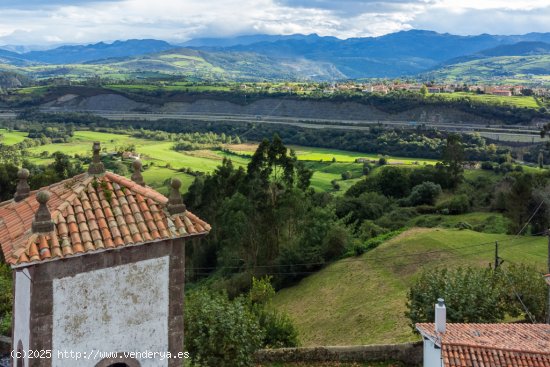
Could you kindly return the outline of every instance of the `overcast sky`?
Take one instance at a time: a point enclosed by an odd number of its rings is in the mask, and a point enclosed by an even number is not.
[[[85,43],[135,38],[152,38],[178,42],[199,37],[219,37],[262,33],[273,34],[314,33],[342,38],[376,36],[407,29],[424,29],[463,35],[487,33],[498,34],[522,34],[530,32],[550,32],[550,0],[252,0],[0,0],[0,44],[36,45],[66,43]]]

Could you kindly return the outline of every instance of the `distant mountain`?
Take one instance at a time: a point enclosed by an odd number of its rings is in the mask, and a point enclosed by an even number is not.
[[[199,38],[190,40],[179,45],[185,47],[215,48],[220,48],[236,46],[244,46],[262,42],[266,42],[268,43],[283,40],[300,40],[313,37],[317,37],[317,35],[305,35],[301,34],[285,35],[269,35],[262,34],[258,35],[247,35],[228,38]]]
[[[18,69],[26,75],[38,79],[58,77],[88,78],[96,76],[108,78],[115,74],[117,78],[138,79],[148,78],[171,79],[183,76],[188,80],[243,81],[272,80],[317,80],[328,81],[344,79],[345,75],[338,71],[332,64],[299,59],[288,60],[280,59],[273,59],[267,56],[244,52],[220,52],[181,48],[176,48],[157,53],[121,58],[114,58],[95,61],[84,64],[42,65],[36,65],[29,67],[22,67]]]
[[[253,52],[275,58],[289,58],[300,57],[313,61],[326,62],[331,63],[339,70],[349,78],[382,77],[396,77],[406,75],[413,75],[432,68],[446,60],[475,53],[484,50],[502,45],[526,41],[550,42],[550,33],[533,33],[522,36],[497,36],[485,34],[476,36],[460,36],[448,34],[442,34],[430,31],[414,30],[398,32],[379,37],[353,38],[342,40],[331,37],[321,37],[314,35],[299,39],[278,40],[273,42],[264,42],[220,48],[217,50],[241,51]]]
[[[183,49],[160,40],[139,40],[117,41],[111,44],[101,43],[89,45],[67,45],[50,50],[19,53],[0,49],[0,63],[24,67],[33,64],[64,65],[57,68],[37,68],[27,70],[30,75],[41,78],[51,76],[72,76],[69,70],[77,70],[76,75],[93,76],[92,71],[105,75],[105,70],[97,70],[99,66],[86,69],[80,64],[112,64],[122,68],[122,72],[138,78],[156,76],[165,72],[171,75],[186,75],[192,77],[195,69],[197,79],[203,79],[208,77],[251,80],[255,76],[257,80],[289,78],[303,80],[331,80],[412,76],[424,74],[446,66],[495,57],[532,56],[549,53],[550,33],[532,33],[524,35],[504,36],[484,34],[473,36],[461,36],[421,30],[411,30],[375,37],[340,39],[333,37],[323,37],[316,34],[306,35],[256,35],[227,38],[203,38],[187,41]],[[191,58],[186,56],[190,51],[195,53]],[[180,55],[170,60],[171,55]],[[544,66],[535,70],[546,70]],[[192,57],[197,57],[194,63]]]
[[[445,61],[442,65],[451,65],[482,59],[493,57],[510,56],[518,56],[541,55],[550,54],[550,43],[525,41],[507,45],[502,45],[475,53],[471,55],[462,56]]]
[[[20,66],[29,65],[31,62],[27,60],[21,55],[15,52],[10,51],[6,50],[0,49],[0,63],[5,64],[13,65],[16,66]]]
[[[134,56],[160,52],[174,48],[174,46],[164,41],[148,39],[140,40],[116,41],[110,44],[101,42],[96,44],[72,46],[63,46],[51,50],[27,52],[19,55],[19,57],[36,62],[51,64],[70,64],[83,63],[102,59]]]

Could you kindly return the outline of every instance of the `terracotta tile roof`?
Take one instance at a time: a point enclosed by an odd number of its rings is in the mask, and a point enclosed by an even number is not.
[[[69,257],[73,255],[130,245],[134,245],[164,239],[170,239],[205,234],[210,231],[210,226],[189,211],[171,216],[166,209],[169,199],[151,188],[142,186],[126,178],[110,172],[100,176],[82,174],[42,189],[50,192],[51,196],[47,203],[54,225],[54,231],[47,233],[32,233],[31,227],[39,204],[36,199],[37,191],[31,192],[28,198],[18,202],[12,200],[0,203],[0,244],[7,263],[15,265]]]
[[[442,349],[442,356],[445,367],[482,367],[486,366],[497,367],[550,367],[550,325],[542,324],[447,324],[445,334],[435,333],[435,325],[431,323],[420,323],[415,326],[422,334],[434,340]]]

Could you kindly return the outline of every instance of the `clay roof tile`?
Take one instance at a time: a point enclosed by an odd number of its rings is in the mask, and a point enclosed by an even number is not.
[[[0,204],[0,246],[7,261],[12,265],[32,263],[51,258],[63,258],[78,253],[91,252],[104,248],[112,248],[166,238],[178,238],[209,230],[208,225],[192,214],[187,218],[171,217],[166,209],[168,199],[151,188],[139,185],[128,179],[107,171],[103,176],[94,177],[93,175],[82,174],[46,187],[52,194],[47,204],[55,224],[54,231],[48,234],[34,235],[30,229],[39,204],[35,198],[37,191],[31,192],[28,198],[16,203],[12,200]]]

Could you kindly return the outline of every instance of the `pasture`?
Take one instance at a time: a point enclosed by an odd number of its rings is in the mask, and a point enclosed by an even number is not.
[[[384,243],[377,248],[358,257],[342,259],[307,277],[294,286],[278,291],[272,304],[279,310],[288,313],[299,331],[299,339],[303,346],[338,345],[358,345],[378,343],[397,343],[418,340],[418,335],[414,334],[404,313],[407,292],[414,279],[423,268],[470,266],[486,267],[494,258],[494,241],[500,240],[500,256],[508,262],[533,264],[542,270],[545,266],[547,247],[547,237],[520,237],[444,228],[413,228]]]
[[[5,129],[0,129],[0,144],[7,145],[13,145],[22,142],[28,135],[27,133],[18,131],[9,131]]]
[[[234,165],[245,167],[257,146],[256,144],[247,144],[233,145],[225,147],[231,152],[215,150],[177,151],[173,150],[174,142],[149,140],[133,137],[129,135],[90,131],[76,131],[71,142],[45,145],[33,147],[28,150],[31,155],[30,160],[36,164],[46,164],[51,163],[50,154],[59,151],[72,156],[78,155],[83,156],[91,156],[91,146],[94,141],[101,141],[103,152],[108,153],[134,147],[136,152],[140,154],[144,165],[144,177],[147,183],[163,192],[167,192],[166,183],[170,177],[178,176],[183,181],[183,190],[187,190],[194,177],[178,170],[189,169],[200,172],[211,172],[221,165],[223,158],[230,158]],[[304,161],[307,167],[314,171],[310,185],[317,191],[334,191],[331,181],[337,181],[340,187],[339,194],[344,192],[362,177],[362,163],[355,163],[356,158],[367,158],[373,161],[377,160],[378,156],[346,151],[297,146],[293,146],[299,160]],[[407,165],[411,168],[416,160],[389,157],[390,163]],[[351,179],[344,180],[341,175],[346,172],[351,172]],[[419,160],[424,164],[436,161],[424,160]]]

